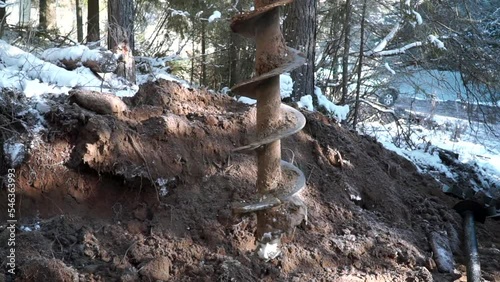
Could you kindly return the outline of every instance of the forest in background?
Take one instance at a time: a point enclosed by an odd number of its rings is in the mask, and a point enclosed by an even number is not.
[[[294,84],[293,101],[299,101],[302,96],[314,93],[315,84],[336,104],[348,103],[356,96],[369,96],[389,88],[392,80],[408,75],[417,70],[435,70],[457,72],[465,85],[465,93],[457,93],[457,99],[470,102],[498,102],[499,84],[498,73],[500,62],[498,57],[500,37],[499,8],[494,1],[464,1],[458,0],[442,2],[426,1],[372,1],[368,0],[318,1],[299,0],[284,9],[282,15],[285,38],[290,45],[307,54],[308,63],[291,74]],[[109,27],[122,26],[129,35],[128,41],[135,56],[170,57],[169,65],[173,73],[182,77],[192,83],[216,90],[226,89],[251,76],[253,69],[253,43],[231,32],[229,22],[232,17],[240,12],[252,9],[253,2],[248,0],[226,1],[219,0],[185,1],[65,1],[43,0],[31,2],[31,17],[24,23],[20,19],[19,6],[7,3],[7,8],[0,10],[1,22],[24,27],[27,36],[22,37],[26,45],[37,38],[61,46],[100,41],[100,45],[113,50],[112,38],[117,36],[117,28],[108,34]],[[107,7],[113,5],[117,7],[113,12]],[[38,48],[44,48],[43,45],[32,44]],[[68,19],[74,19],[70,26]]]

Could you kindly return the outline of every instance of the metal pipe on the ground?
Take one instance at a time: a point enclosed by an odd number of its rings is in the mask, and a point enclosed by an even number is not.
[[[467,263],[466,267],[467,271],[467,282],[481,282],[481,273],[477,242],[475,227],[475,222],[474,213],[469,210],[464,212],[464,230],[465,248],[467,259]]]
[[[480,204],[472,200],[465,200],[455,204],[454,209],[463,217],[465,251],[467,262],[466,261],[467,281],[470,282],[480,282],[481,280],[480,259],[479,261],[478,245],[476,236],[475,223],[477,222],[484,223],[487,216],[488,216],[487,209]]]

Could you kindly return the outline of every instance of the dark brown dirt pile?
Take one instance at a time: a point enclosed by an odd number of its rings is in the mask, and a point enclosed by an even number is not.
[[[255,220],[253,215],[238,217],[231,215],[231,204],[252,198],[255,192],[256,168],[253,154],[230,153],[232,149],[245,144],[252,136],[253,108],[236,102],[229,97],[200,90],[188,90],[174,82],[160,81],[143,85],[136,96],[125,100],[130,110],[121,117],[95,114],[59,98],[51,102],[52,110],[44,116],[49,124],[48,130],[30,152],[29,158],[17,170],[18,220],[27,227],[39,221],[41,229],[33,232],[17,231],[18,281],[183,281],[455,281],[465,281],[463,260],[459,244],[461,218],[450,209],[456,201],[440,193],[440,185],[429,176],[419,174],[410,162],[387,150],[374,140],[346,130],[320,114],[306,113],[307,124],[303,131],[282,141],[283,158],[298,165],[306,174],[308,186],[302,197],[308,208],[308,222],[294,229],[286,236],[282,255],[279,260],[264,262],[253,256]],[[491,281],[500,281],[499,222],[488,222],[478,228],[483,277]],[[436,233],[446,240],[455,254],[456,274],[438,273],[429,241]],[[6,243],[7,231],[2,227],[0,239]],[[1,201],[0,206],[5,211],[6,200]],[[0,255],[5,258],[5,250],[1,248]],[[0,218],[4,223],[6,214],[1,214]],[[0,167],[3,175],[7,168]]]

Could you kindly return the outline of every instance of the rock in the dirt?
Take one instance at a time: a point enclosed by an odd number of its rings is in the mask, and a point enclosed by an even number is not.
[[[252,275],[252,271],[247,267],[243,265],[237,260],[228,257],[221,265],[219,270],[220,274],[217,279],[218,282],[235,281],[258,281],[258,279]]]
[[[26,262],[25,264],[20,267],[19,272],[19,277],[17,277],[16,281],[40,281],[63,282],[78,281],[78,275],[77,271],[70,267],[60,260],[56,259],[37,258]]]
[[[410,273],[409,274],[405,281],[408,282],[434,282],[433,277],[429,270],[424,267],[416,267],[418,268]]]
[[[103,93],[92,91],[83,90],[77,89],[69,92],[70,96],[70,101],[73,102],[86,109],[94,112],[100,114],[119,115],[124,112],[128,110],[126,104],[118,97],[110,93]]]
[[[210,115],[206,117],[206,123],[210,126],[214,126],[218,125],[219,121],[218,120],[215,116],[211,115]]]
[[[140,275],[144,277],[148,281],[158,281],[156,280],[167,281],[170,277],[171,260],[166,257],[162,256],[154,259],[145,264],[140,270]]]
[[[439,272],[446,273],[452,273],[454,270],[454,261],[453,256],[448,238],[438,232],[432,231],[429,236],[430,245],[434,255],[434,259],[436,263]]]
[[[132,267],[132,268],[127,269],[121,276],[120,279],[121,282],[132,282],[139,281],[139,276],[136,269]]]

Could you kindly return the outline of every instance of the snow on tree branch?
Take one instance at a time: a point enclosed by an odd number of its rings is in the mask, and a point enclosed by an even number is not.
[[[172,16],[176,16],[189,17],[190,15],[190,13],[186,11],[177,10],[170,8],[168,8],[168,11],[170,11]]]
[[[218,11],[214,11],[212,15],[208,18],[208,22],[212,22],[216,20],[221,18],[221,13]]]
[[[385,48],[390,40],[392,40],[394,36],[399,29],[400,28],[400,24],[398,23],[396,23],[394,27],[391,30],[385,37],[385,38],[380,41],[376,47],[372,50],[367,52],[366,55],[369,56],[373,54],[374,53],[380,52],[385,49]]]
[[[384,67],[390,72],[391,72],[392,75],[395,75],[396,73],[389,65],[387,62],[384,64]]]
[[[447,50],[444,45],[444,43],[435,36],[433,35],[429,35],[428,37],[428,41],[436,47],[440,49]]]
[[[416,24],[418,25],[422,25],[423,24],[423,20],[421,15],[419,14],[421,13],[419,13],[414,10],[410,11],[414,14],[416,20]]]
[[[377,53],[371,54],[369,55],[372,56],[376,57],[387,56],[392,56],[402,54],[404,54],[406,50],[416,47],[422,46],[424,44],[420,41],[418,41],[406,45],[400,48],[382,51]]]

